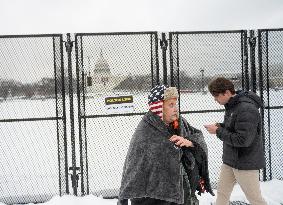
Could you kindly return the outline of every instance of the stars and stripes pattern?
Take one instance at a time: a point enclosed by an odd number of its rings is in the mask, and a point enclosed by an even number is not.
[[[149,110],[151,110],[154,114],[158,115],[162,120],[163,118],[163,108],[164,92],[167,87],[164,85],[158,85],[151,89],[150,94],[148,97]]]
[[[160,101],[149,104],[149,110],[150,110],[157,115],[162,119],[163,119],[163,102],[162,100]]]

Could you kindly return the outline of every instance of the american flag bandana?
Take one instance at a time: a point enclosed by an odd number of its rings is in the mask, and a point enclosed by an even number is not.
[[[161,119],[162,121],[163,119],[163,109],[164,91],[166,90],[167,86],[163,85],[158,85],[151,89],[150,94],[148,97],[149,110],[151,110],[154,114],[158,115]]]

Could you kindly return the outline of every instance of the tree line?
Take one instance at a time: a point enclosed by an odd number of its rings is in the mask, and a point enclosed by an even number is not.
[[[25,98],[29,99],[33,97],[39,97],[44,98],[51,97],[55,97],[55,79],[53,78],[43,78],[37,82],[29,83],[24,83],[14,80],[6,80],[0,79],[0,98],[4,99],[5,100],[8,98]]]

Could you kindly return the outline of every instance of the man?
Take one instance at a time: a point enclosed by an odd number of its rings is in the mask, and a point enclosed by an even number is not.
[[[169,87],[162,85],[157,85],[151,91],[149,97],[149,112],[145,114],[135,131],[131,140],[124,165],[122,179],[119,196],[118,204],[128,204],[128,199],[130,199],[132,205],[155,205],[198,204],[194,193],[198,186],[200,179],[203,184],[198,189],[201,193],[205,190],[212,193],[209,182],[207,164],[207,148],[202,133],[198,130],[192,127],[182,118],[178,121],[179,116],[177,103],[178,93],[176,87]]]
[[[265,166],[263,147],[261,132],[261,120],[259,110],[258,110],[262,104],[260,98],[254,93],[246,91],[235,92],[233,83],[230,80],[220,77],[210,82],[208,88],[217,103],[225,106],[225,111],[224,122],[204,126],[210,134],[216,134],[217,138],[223,141],[223,161],[217,189],[217,194],[216,205],[228,205],[231,193],[236,182],[238,183],[245,194],[249,202],[253,205],[259,205],[266,204],[261,194],[259,180],[259,170]]]

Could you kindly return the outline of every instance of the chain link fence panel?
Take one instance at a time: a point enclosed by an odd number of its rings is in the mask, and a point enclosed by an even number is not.
[[[62,49],[62,35],[26,35],[24,36],[0,36],[0,135],[0,159],[1,163],[0,186],[0,201],[7,204],[18,203],[40,202],[48,200],[53,196],[66,192],[67,182],[64,168],[65,158],[64,138],[65,130],[64,91]]]
[[[143,114],[148,111],[147,98],[149,92],[152,87],[159,82],[158,45],[157,32],[145,32],[143,33],[118,33],[96,34],[76,34],[76,47],[77,53],[76,60],[78,84],[79,124],[79,136],[82,140],[80,146],[81,157],[80,161],[81,167],[81,182],[83,181],[81,189],[81,194],[90,194],[101,195],[105,197],[110,197],[117,196],[122,174],[122,168],[129,142],[134,131]]]
[[[111,198],[117,196],[120,184],[123,164],[132,135],[144,113],[148,111],[147,98],[150,88],[160,83],[160,75],[167,78],[171,85],[178,87],[180,92],[179,102],[181,114],[193,126],[203,131],[208,146],[210,175],[212,184],[215,189],[220,170],[222,150],[221,142],[211,135],[203,128],[204,124],[223,121],[224,109],[214,101],[207,88],[209,81],[218,76],[223,76],[232,80],[237,89],[247,90],[257,88],[256,92],[261,96],[266,107],[262,111],[267,168],[261,176],[263,180],[282,179],[282,136],[281,129],[282,103],[282,29],[256,31],[255,38],[248,37],[246,31],[186,32],[169,32],[168,73],[159,68],[159,58],[165,51],[159,44],[166,45],[157,32],[80,34],[74,34],[74,43],[73,50],[64,56],[64,47],[62,35],[0,36],[0,132],[2,137],[0,141],[0,156],[2,171],[0,177],[0,201],[8,204],[46,201],[55,195],[70,194],[84,195],[89,194]],[[70,68],[65,75],[63,62],[71,62]],[[258,40],[253,48],[258,48],[258,52],[250,49],[254,39]],[[65,101],[65,93],[70,96]],[[71,141],[67,136],[71,132]]]
[[[221,31],[219,32],[173,32],[169,34],[170,56],[170,74],[171,84],[177,86],[180,91],[180,113],[189,121],[191,125],[203,131],[208,146],[209,154],[209,170],[211,174],[211,181],[214,189],[215,188],[220,170],[222,151],[222,143],[204,129],[203,125],[218,122],[223,122],[224,112],[224,107],[215,102],[213,98],[208,91],[208,83],[214,78],[221,76],[231,79],[235,85],[236,90],[243,89],[247,86],[245,80],[247,64],[247,51],[245,41],[247,37],[246,31]]]
[[[282,58],[283,48],[283,29],[276,29],[272,30],[259,30],[258,33],[258,78],[257,82],[259,91],[264,103],[263,118],[264,125],[265,147],[266,167],[265,180],[270,180],[274,178],[282,180],[283,178],[283,171],[282,167],[283,163],[283,154],[282,149],[283,143],[282,141],[283,137],[281,129],[283,125],[282,121],[283,105],[283,62]]]

